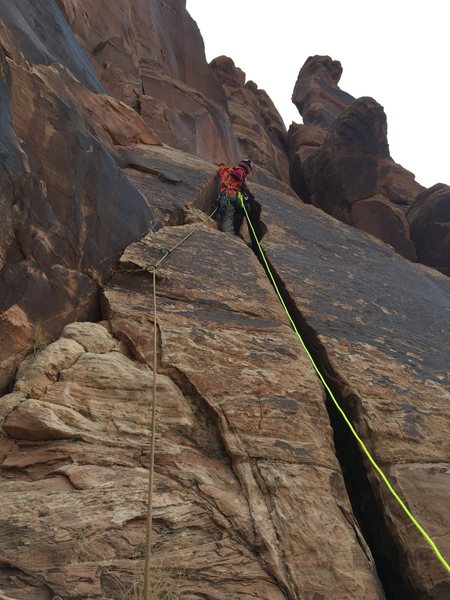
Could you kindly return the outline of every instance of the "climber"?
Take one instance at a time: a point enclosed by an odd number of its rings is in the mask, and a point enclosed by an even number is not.
[[[220,164],[218,172],[219,178],[218,200],[219,202],[219,213],[221,224],[221,231],[240,236],[240,230],[244,216],[244,211],[241,204],[242,200],[244,201],[248,211],[250,211],[250,200],[253,200],[253,196],[247,187],[245,181],[253,172],[253,162],[249,159],[243,159],[234,167],[227,167],[224,163]]]

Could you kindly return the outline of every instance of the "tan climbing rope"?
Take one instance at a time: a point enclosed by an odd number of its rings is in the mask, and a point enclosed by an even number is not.
[[[152,387],[151,426],[151,443],[149,473],[148,490],[147,524],[146,543],[146,553],[144,577],[144,600],[150,600],[151,596],[151,579],[150,575],[151,567],[152,545],[153,500],[154,480],[155,446],[156,430],[156,396],[157,374],[157,313],[156,290],[156,273],[157,269],[160,265],[174,250],[180,246],[203,225],[213,217],[217,210],[217,207],[207,218],[201,222],[187,235],[170,249],[164,252],[164,255],[153,265],[143,268],[130,270],[127,272],[145,271],[147,272],[152,271],[153,290],[153,383]]]
[[[147,550],[146,554],[144,584],[144,599],[149,600],[150,596],[150,567],[152,547],[152,531],[153,509],[154,468],[155,446],[156,422],[156,394],[157,372],[157,334],[156,336],[157,320],[156,287],[156,265],[153,270],[153,363],[152,407],[151,413],[152,417],[152,426],[151,443],[148,494],[147,524],[146,545]]]

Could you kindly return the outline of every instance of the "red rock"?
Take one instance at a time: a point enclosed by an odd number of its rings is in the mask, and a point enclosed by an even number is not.
[[[81,47],[57,6],[57,2],[35,2],[31,0],[14,0],[16,1],[3,3],[1,7],[1,34],[3,44],[5,33],[7,38],[6,46],[9,58],[19,63],[24,57],[29,64],[61,64],[71,71],[80,82],[93,92],[103,92],[104,90],[96,74],[88,55]]]
[[[195,23],[187,11],[184,3],[174,0],[165,3],[140,0],[132,5],[126,0],[59,0],[59,5],[86,50],[91,56],[100,79],[109,93],[138,110],[151,129],[167,144],[215,162],[227,161],[238,153],[226,108],[226,98],[221,85],[216,81],[206,60],[202,38]]]
[[[409,205],[422,188],[414,180],[413,175],[403,169],[390,158],[387,137],[386,117],[381,106],[370,98],[360,98],[348,106],[335,121],[331,127],[322,146],[302,162],[304,180],[303,184],[312,203],[337,218],[347,223],[358,226],[392,245],[396,251],[411,260],[415,260],[415,252],[406,219],[397,205]],[[356,208],[360,202],[364,202],[363,206]]]
[[[280,195],[275,202],[273,193],[255,186],[255,193],[263,206],[261,214],[269,232],[264,244],[268,259],[297,310],[299,326],[305,321],[304,338],[311,348],[320,348],[317,359],[324,373],[329,376],[338,399],[371,453],[415,516],[433,538],[447,561],[450,555],[450,516],[447,510],[450,475],[450,442],[446,434],[449,411],[447,332],[443,328],[450,303],[450,281],[438,272],[407,261],[387,247],[354,228],[345,227],[322,212]],[[368,462],[363,458],[363,471],[369,473],[370,487],[365,487],[358,475],[354,459],[360,451],[350,435],[342,438],[341,455],[348,456],[347,470],[359,500],[352,502],[355,512],[359,503],[367,534],[374,540],[385,560],[378,564],[385,583],[397,579],[397,587],[386,587],[386,595],[395,598],[446,596],[450,591],[448,573],[430,547],[401,509]],[[382,515],[371,509],[370,494]],[[342,424],[335,443],[347,428]],[[340,414],[335,413],[335,425],[342,422]],[[382,572],[391,565],[389,576]]]
[[[144,196],[152,207],[152,211],[155,217],[165,224],[183,224],[185,217],[185,209],[190,206],[210,213],[217,197],[217,167],[192,155],[170,148],[151,147],[139,145],[126,148],[119,151],[121,163],[128,178]]]
[[[221,64],[229,96],[222,104],[201,51],[188,49],[200,39],[181,2],[59,0],[110,89],[131,99],[136,91],[145,107],[146,122],[130,107],[111,97],[81,68],[86,57],[56,11],[56,5],[19,0],[5,8],[9,26],[0,25],[3,56],[0,73],[1,177],[0,304],[1,366],[11,373],[33,343],[35,325],[42,322],[44,344],[19,364],[13,391],[0,399],[0,587],[2,595],[19,600],[61,598],[107,599],[118,595],[114,576],[127,585],[142,568],[146,523],[153,351],[152,290],[148,269],[211,212],[216,199],[216,165],[181,150],[158,145],[163,122],[170,123],[174,144],[211,157],[237,150],[228,110],[237,132],[248,138],[253,130],[267,162],[249,184],[259,203],[252,214],[269,260],[295,320],[353,424],[402,497],[448,558],[450,523],[447,507],[450,470],[446,341],[444,332],[450,293],[447,277],[404,260],[385,245],[301,202],[276,173],[282,129],[269,98],[227,61]],[[324,401],[324,393],[257,257],[242,240],[219,232],[210,221],[167,257],[157,274],[158,319],[157,430],[154,509],[154,563],[181,570],[181,594],[226,600],[323,598],[327,600],[448,597],[450,591],[447,574],[428,545],[396,503]],[[414,195],[414,177],[389,158],[384,112],[373,100],[361,99],[346,106],[347,96],[337,88],[341,67],[326,59],[310,61],[302,76],[308,91],[295,90],[310,122],[292,129],[291,148],[309,198],[319,203],[319,190],[331,208],[375,233],[407,252],[410,244],[405,216]],[[438,201],[426,218],[435,225],[446,222]],[[87,316],[101,323],[79,323],[63,324]],[[317,161],[325,176],[320,180],[313,168]],[[134,8],[149,9],[140,19]],[[104,287],[98,306],[97,283]],[[141,83],[155,96],[142,95]],[[328,125],[341,104],[344,111]]]
[[[416,257],[414,245],[410,238],[409,224],[403,212],[395,205],[382,195],[378,194],[370,198],[355,203],[352,207],[350,217],[350,223],[354,226],[373,235],[391,246],[404,257],[414,261]]]
[[[411,228],[411,235],[415,244],[419,261],[436,269],[447,275],[450,275],[450,186],[443,184],[437,184],[419,194],[406,215]]]
[[[328,129],[347,106],[352,103],[355,98],[349,94],[341,90],[337,85],[342,74],[342,67],[340,61],[334,61],[328,56],[311,56],[306,61],[300,71],[293,91],[292,100],[303,117],[304,125],[315,125]]]
[[[3,142],[5,149],[2,160],[5,175],[1,205],[5,217],[2,223],[6,230],[0,245],[0,283],[2,290],[0,313],[16,305],[26,316],[24,322],[28,328],[40,322],[50,339],[58,336],[64,324],[78,318],[96,318],[98,314],[98,283],[103,278],[128,242],[145,231],[151,219],[151,213],[143,197],[126,178],[114,162],[113,142],[148,141],[157,142],[141,118],[127,107],[103,95],[95,95],[80,84],[68,70],[59,66],[29,66],[18,53],[8,51],[18,62],[2,57],[0,99],[5,136]],[[7,316],[0,320],[0,336],[13,350],[7,359],[0,361],[0,389],[4,389],[18,362],[29,349],[30,336],[27,330],[13,332]],[[1,32],[9,49],[16,43],[10,33],[3,27]]]
[[[227,161],[229,157],[237,153],[237,145],[232,133],[228,115],[225,110],[210,100],[184,85],[177,83],[155,80],[152,95],[143,95],[140,99],[140,111],[144,120],[158,134],[165,144],[185,151],[210,161],[217,162]]]
[[[211,76],[211,70],[206,61],[203,40],[196,24],[186,10],[185,3],[175,0],[152,2],[148,0],[137,0],[131,5],[125,0],[58,0],[58,4],[65,15],[72,29],[90,55],[107,90],[115,97],[125,101],[135,99],[141,96],[146,77],[157,77],[162,82],[167,78],[181,82],[214,101],[224,105],[224,96],[222,88]]]
[[[387,138],[387,121],[382,107],[371,98],[354,98],[341,90],[337,85],[342,73],[341,65],[329,57],[315,56],[308,59],[300,71],[293,95],[293,100],[303,117],[304,125],[292,125],[288,133],[290,164],[290,177],[292,186],[305,202],[311,203],[346,223],[359,227],[388,243],[409,260],[417,260],[408,224],[401,213],[406,213],[416,197],[424,188],[416,182],[413,174],[394,162],[390,156]],[[370,199],[377,196],[376,203]]]
[[[215,77],[221,82],[227,96],[228,106],[234,133],[239,143],[240,156],[234,156],[235,160],[245,156],[251,157],[259,167],[263,167],[279,179],[285,182],[289,182],[288,169],[288,161],[286,153],[287,135],[286,129],[281,117],[266,92],[259,89],[255,83],[250,81],[246,82],[245,72],[235,66],[233,60],[224,56],[213,59],[211,64]]]

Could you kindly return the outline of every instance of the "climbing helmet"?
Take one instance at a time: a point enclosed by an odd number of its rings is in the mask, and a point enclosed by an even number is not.
[[[239,166],[240,166],[246,170],[247,174],[251,173],[253,170],[254,165],[251,159],[245,158],[239,162]]]

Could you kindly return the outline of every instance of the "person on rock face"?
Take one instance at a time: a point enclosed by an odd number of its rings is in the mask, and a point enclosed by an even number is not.
[[[243,159],[235,167],[229,167],[222,163],[219,167],[218,173],[219,177],[219,187],[218,196],[219,204],[220,226],[223,232],[240,235],[240,230],[245,214],[241,204],[242,198],[246,203],[246,207],[249,211],[249,206],[248,202],[254,198],[247,187],[245,181],[253,172],[253,162],[249,159]]]

